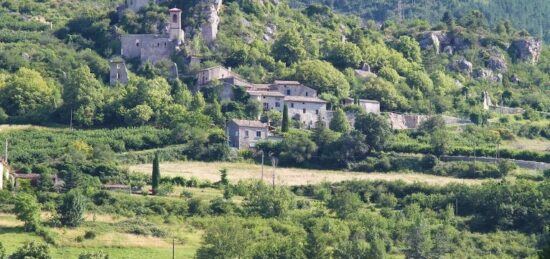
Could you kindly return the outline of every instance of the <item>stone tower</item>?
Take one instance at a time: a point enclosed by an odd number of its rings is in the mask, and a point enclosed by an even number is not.
[[[176,42],[176,45],[181,45],[184,41],[184,32],[181,27],[181,18],[182,10],[181,10],[177,8],[173,8],[169,10],[170,14],[170,21],[169,30],[170,40]]]
[[[123,60],[119,58],[115,58],[110,60],[110,85],[116,85],[117,83],[125,85],[128,83],[128,71],[125,64],[124,60]]]

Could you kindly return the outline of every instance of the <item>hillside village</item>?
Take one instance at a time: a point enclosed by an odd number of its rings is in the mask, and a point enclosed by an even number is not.
[[[391,258],[421,259],[442,258],[550,258],[550,90],[550,52],[547,32],[535,32],[535,22],[514,19],[535,13],[534,4],[515,0],[492,1],[304,0],[24,0],[6,0],[0,3],[0,182],[0,259],[227,258],[294,258],[298,259]],[[511,20],[494,20],[502,15],[506,9]],[[522,15],[508,8],[521,6]]]

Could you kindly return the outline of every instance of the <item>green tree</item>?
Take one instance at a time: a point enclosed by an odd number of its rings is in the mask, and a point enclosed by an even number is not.
[[[49,248],[47,244],[40,244],[33,241],[34,242],[29,242],[24,244],[23,246],[18,248],[15,253],[14,253],[8,258],[13,259],[52,259],[52,258],[49,253]]]
[[[413,62],[420,63],[422,62],[422,58],[420,46],[418,42],[412,38],[408,36],[401,36],[398,43],[397,44],[397,50],[401,52],[408,60]]]
[[[86,210],[86,206],[87,201],[85,196],[78,190],[72,190],[64,195],[61,203],[57,210],[60,218],[60,222],[65,226],[72,227],[78,227],[84,220],[84,215]]]
[[[239,258],[245,258],[246,251],[253,239],[253,232],[245,228],[241,222],[236,219],[231,218],[225,219],[217,224],[212,224],[204,233],[201,247],[197,250],[196,257],[198,259],[216,259]]]
[[[313,141],[309,139],[307,133],[300,131],[292,132],[286,135],[284,139],[281,143],[281,149],[280,158],[283,163],[290,165],[296,165],[301,164],[312,158],[310,157],[317,151],[318,147]]]
[[[368,252],[368,258],[373,258],[382,259],[386,258],[386,249],[385,245],[383,241],[379,239],[377,239],[370,243],[371,244],[370,248]]]
[[[299,63],[296,68],[295,78],[298,80],[322,93],[325,93],[333,95],[337,97],[347,97],[349,94],[350,86],[344,75],[331,64],[325,61],[315,60],[307,60]]]
[[[431,235],[430,231],[429,226],[422,217],[418,217],[415,222],[410,228],[408,232],[407,239],[407,243],[408,245],[405,251],[406,258],[417,259],[424,259],[431,258],[430,254],[433,247],[433,243],[431,239]]]
[[[288,132],[289,130],[289,126],[290,120],[289,122],[288,107],[286,103],[284,105],[282,119],[282,129],[281,127],[282,132]]]
[[[279,37],[275,41],[272,47],[272,56],[278,61],[282,61],[288,65],[291,65],[305,59],[307,54],[304,44],[303,40],[296,29],[292,28],[285,32]]]
[[[128,95],[127,102],[127,107],[138,106],[136,105],[146,104],[155,112],[161,111],[166,105],[172,103],[173,99],[171,95],[171,87],[167,81],[163,78],[158,77],[153,79],[147,80],[139,80],[136,87],[135,91]]]
[[[421,123],[417,130],[419,132],[423,134],[431,135],[432,134],[436,131],[441,129],[445,129],[446,127],[446,123],[443,117],[439,115],[437,116],[433,116]]]
[[[125,122],[129,125],[134,125],[139,126],[144,125],[148,122],[150,121],[154,114],[154,112],[151,107],[146,104],[141,104],[127,111],[125,115],[124,116]]]
[[[79,125],[90,126],[97,122],[102,122],[103,118],[101,111],[104,105],[104,95],[102,85],[91,72],[88,66],[83,65],[78,68],[69,72],[67,78],[64,89],[63,94],[64,107],[67,115],[72,112],[75,123]]]
[[[362,54],[360,49],[354,43],[348,42],[338,42],[331,45],[328,51],[327,61],[331,62],[334,66],[340,69],[344,69],[349,67],[353,68],[357,68],[362,60]]]
[[[220,175],[221,179],[220,180],[220,184],[223,186],[228,186],[229,184],[228,176],[228,172],[227,168],[224,168],[220,170]]]
[[[190,104],[189,110],[192,111],[200,112],[204,111],[206,104],[204,97],[202,93],[202,92],[199,91],[193,95],[193,98]]]
[[[449,138],[447,130],[445,128],[441,128],[434,131],[430,136],[430,144],[435,155],[437,156],[441,156],[447,153],[448,147]]]
[[[223,126],[225,121],[223,114],[221,110],[221,106],[217,100],[214,100],[211,105],[208,106],[205,112],[205,114],[211,117],[214,122],[215,123],[220,126]]]
[[[16,198],[14,210],[18,219],[24,222],[25,231],[36,231],[40,224],[40,205],[37,200],[35,196],[25,193],[19,193]]]
[[[351,126],[347,119],[347,117],[343,110],[339,108],[338,107],[335,111],[333,116],[329,124],[329,128],[334,131],[342,133],[346,133],[350,131]]]
[[[343,191],[345,192],[340,192],[333,195],[328,204],[328,208],[332,210],[341,218],[345,219],[350,215],[358,211],[358,209],[362,207],[363,203],[358,195],[354,193],[347,191]]]
[[[252,186],[244,201],[244,207],[249,214],[261,216],[265,218],[278,217],[285,217],[291,209],[295,207],[295,201],[294,196],[287,188],[275,186],[274,188],[266,186],[263,182],[258,182]]]
[[[8,115],[13,116],[26,116],[30,117],[37,116],[43,116],[47,115],[54,110],[59,102],[59,91],[56,87],[53,82],[42,77],[40,73],[31,69],[25,68],[21,68],[5,82],[5,87],[0,89],[1,105]]]
[[[391,135],[391,128],[387,119],[383,116],[371,113],[364,113],[357,115],[355,123],[355,128],[366,136],[367,144],[373,149],[379,151],[383,150]]]
[[[339,243],[334,252],[334,258],[341,259],[356,259],[379,258],[377,257],[368,257],[369,247],[367,242],[363,240],[346,240],[346,241]]]
[[[160,182],[161,175],[160,174],[159,158],[159,154],[157,153],[155,153],[153,161],[152,180],[152,194],[155,195],[157,194]]]

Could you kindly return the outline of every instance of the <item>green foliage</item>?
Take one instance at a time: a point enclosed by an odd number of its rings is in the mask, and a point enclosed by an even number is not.
[[[307,60],[309,61],[304,61],[297,64],[295,78],[299,81],[317,90],[320,94],[325,93],[340,97],[345,97],[349,95],[350,86],[344,75],[329,63],[324,61],[314,60]]]
[[[362,206],[362,202],[357,194],[349,192],[339,192],[332,196],[332,198],[330,199],[327,207],[333,210],[339,217],[344,219],[348,217],[355,212]]]
[[[207,259],[240,258],[244,257],[247,247],[252,241],[250,231],[239,221],[231,218],[220,224],[214,224],[206,230],[203,240],[203,244],[196,253],[196,257],[200,259]]]
[[[79,255],[78,259],[109,259],[109,255],[101,251],[97,251],[99,252],[84,252]]]
[[[80,225],[84,220],[84,214],[86,211],[87,204],[87,200],[85,196],[81,193],[79,191],[73,190],[64,195],[61,203],[57,210],[60,218],[59,219],[61,223],[65,226],[72,227],[76,227]]]
[[[330,62],[336,67],[340,69],[344,69],[348,67],[354,68],[358,67],[362,59],[362,54],[360,48],[354,44],[350,42],[338,42],[330,45],[326,59]]]
[[[68,73],[63,95],[64,107],[68,114],[71,113],[74,120],[78,125],[89,126],[102,122],[102,117],[101,110],[104,104],[103,89],[101,84],[95,77],[88,66],[84,65]]]
[[[330,122],[329,126],[331,130],[338,132],[343,133],[349,132],[351,126],[347,119],[346,115],[343,110],[339,108],[335,110],[333,117]]]
[[[158,152],[157,154],[156,152],[153,161],[151,182],[152,188],[152,194],[155,195],[158,193],[159,186],[160,182],[161,175],[160,174],[160,165]]]
[[[281,35],[273,44],[271,52],[275,60],[284,62],[288,65],[291,65],[300,61],[304,60],[307,54],[304,45],[303,40],[296,29],[290,28]]]
[[[367,143],[372,149],[377,150],[381,150],[385,147],[388,140],[389,136],[391,136],[391,129],[387,119],[380,115],[369,113],[367,114],[359,114],[356,118],[355,124],[355,128],[366,136]]]
[[[28,242],[23,245],[23,246],[18,248],[15,253],[14,253],[8,258],[13,259],[26,259],[30,258],[41,259],[50,259],[52,258],[49,253],[49,247],[45,244],[41,244],[34,242]]]
[[[40,211],[41,207],[37,200],[35,196],[25,193],[19,193],[16,198],[14,210],[16,214],[18,219],[24,222],[24,227],[26,231],[34,231],[38,229],[40,225]]]
[[[289,123],[288,107],[286,103],[284,105],[282,119],[282,124],[281,131],[284,132],[288,132],[289,130]]]
[[[250,191],[245,200],[244,207],[250,215],[258,215],[266,218],[277,217],[283,217],[287,216],[288,212],[295,207],[295,202],[294,195],[285,188],[281,187],[275,187],[271,188],[260,182],[253,184]]]
[[[59,90],[53,81],[45,78],[38,72],[34,70],[26,68],[21,68],[6,81],[4,87],[0,91],[0,96],[2,96],[2,100],[1,104],[3,108],[9,116],[20,116],[32,118],[40,118],[44,119],[48,114],[54,110],[59,102]]]

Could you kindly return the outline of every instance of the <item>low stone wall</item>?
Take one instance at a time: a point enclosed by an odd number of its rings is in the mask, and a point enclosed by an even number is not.
[[[501,160],[508,160],[513,162],[519,167],[527,169],[537,170],[541,170],[550,169],[550,164],[548,163],[521,160],[507,159],[499,159],[488,157],[478,157],[458,156],[443,156],[439,159],[446,162],[454,162],[458,161],[471,162],[477,161],[487,163],[497,163]]]

